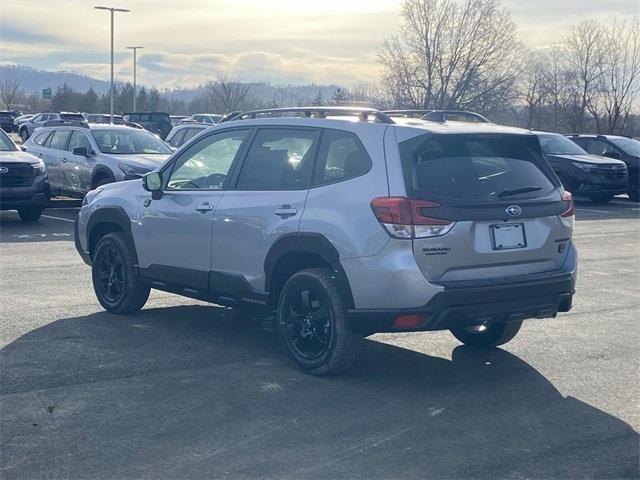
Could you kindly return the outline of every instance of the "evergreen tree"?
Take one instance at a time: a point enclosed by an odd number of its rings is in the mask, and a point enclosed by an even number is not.
[[[322,106],[324,103],[323,96],[321,90],[318,90],[318,92],[312,103],[313,106]]]
[[[338,87],[335,91],[332,97],[332,102],[339,105],[340,104],[345,103],[348,99],[348,94],[347,90],[341,87]]]

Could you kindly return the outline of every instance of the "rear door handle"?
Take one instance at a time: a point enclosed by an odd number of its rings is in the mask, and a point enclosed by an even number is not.
[[[69,160],[65,157],[63,157],[62,160],[62,162],[66,162]]]
[[[283,218],[285,218],[296,215],[298,210],[295,208],[293,208],[289,205],[283,205],[282,207],[275,211],[275,214]]]
[[[196,211],[200,212],[201,213],[205,213],[209,211],[213,210],[213,206],[211,204],[207,203],[204,203],[197,207],[196,206]]]

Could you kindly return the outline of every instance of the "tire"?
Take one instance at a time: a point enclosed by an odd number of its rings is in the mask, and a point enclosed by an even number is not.
[[[25,128],[23,128],[20,132],[20,134],[19,135],[22,141],[22,143],[26,142],[28,140],[29,136],[28,130]]]
[[[92,276],[94,291],[99,302],[108,311],[115,314],[125,314],[137,312],[144,306],[150,293],[150,287],[142,282],[133,272],[134,258],[132,248],[128,243],[122,233],[114,232],[106,235],[99,239],[92,257]]]
[[[588,197],[593,203],[600,204],[605,204],[609,202],[613,199],[614,195],[610,194],[602,193],[598,193],[596,194],[592,194],[588,195]]]
[[[345,302],[329,269],[315,268],[300,271],[291,276],[285,284],[279,298],[277,315],[279,336],[289,357],[299,369],[308,374],[320,376],[343,372],[350,368],[360,353],[363,337],[348,329]]]
[[[636,202],[640,202],[640,188],[637,186],[634,187],[629,189],[628,194],[629,198],[633,201]]]
[[[112,183],[115,181],[112,177],[106,176],[99,179],[96,184],[96,188],[100,186]]]
[[[43,209],[39,207],[26,207],[18,209],[18,213],[22,221],[26,223],[30,223],[38,221],[43,211]]]
[[[469,347],[480,348],[490,348],[505,344],[511,340],[517,335],[522,325],[522,321],[517,321],[513,322],[506,322],[490,325],[483,331],[474,330],[478,327],[463,327],[451,329],[451,333],[461,342]]]

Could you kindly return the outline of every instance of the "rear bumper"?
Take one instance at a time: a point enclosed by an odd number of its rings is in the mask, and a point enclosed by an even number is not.
[[[555,317],[558,312],[568,312],[572,306],[572,298],[575,291],[576,273],[574,268],[571,272],[561,271],[535,275],[527,279],[505,279],[504,283],[489,285],[472,286],[463,283],[458,287],[452,284],[446,285],[444,291],[437,294],[423,307],[407,309],[353,309],[348,312],[349,323],[351,330],[365,333],[384,332],[444,330],[456,327],[476,325],[484,323],[497,323],[535,318]],[[394,328],[394,322],[399,315],[423,315],[427,317],[416,328],[404,329]]]

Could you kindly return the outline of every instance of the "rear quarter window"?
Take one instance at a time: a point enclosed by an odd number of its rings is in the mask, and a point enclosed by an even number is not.
[[[407,194],[413,197],[442,202],[476,202],[507,201],[511,199],[533,198],[550,193],[560,185],[541,153],[538,140],[534,136],[514,135],[465,135],[450,134],[446,135],[423,135],[401,143],[400,149]],[[509,193],[522,189],[528,190],[520,194]]]
[[[372,165],[370,158],[357,136],[352,133],[336,130],[325,130],[322,137],[318,157],[314,185],[319,186],[339,182],[360,176],[368,172]]]

